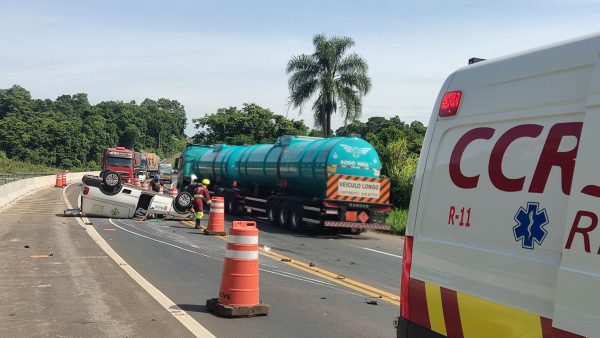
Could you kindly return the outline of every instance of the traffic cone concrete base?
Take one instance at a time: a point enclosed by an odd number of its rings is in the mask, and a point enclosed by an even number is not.
[[[239,317],[250,317],[267,315],[269,311],[269,305],[260,303],[256,305],[252,306],[236,306],[220,304],[218,298],[214,298],[206,301],[206,309],[210,312],[222,317],[232,318]]]
[[[221,236],[225,236],[227,233],[225,231],[221,231],[213,230],[204,229],[204,232],[202,232],[206,235]]]

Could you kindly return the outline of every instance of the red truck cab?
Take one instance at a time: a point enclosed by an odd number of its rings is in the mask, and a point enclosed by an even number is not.
[[[121,176],[121,180],[125,183],[131,183],[133,179],[134,169],[134,151],[127,149],[123,147],[118,147],[114,148],[105,148],[102,159],[102,170],[111,170],[117,172]]]

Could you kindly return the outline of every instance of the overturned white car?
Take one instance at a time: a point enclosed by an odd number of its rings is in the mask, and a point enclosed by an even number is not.
[[[149,191],[143,190],[138,187],[122,184],[118,173],[111,171],[103,171],[100,177],[87,175],[82,178],[83,183],[79,201],[79,209],[81,213],[87,216],[95,216],[115,218],[135,218],[144,219],[147,214],[153,214],[169,216],[181,218],[190,216],[192,205],[192,195],[187,192],[179,193],[175,198]]]

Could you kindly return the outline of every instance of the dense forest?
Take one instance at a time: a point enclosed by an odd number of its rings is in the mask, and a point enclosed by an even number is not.
[[[184,131],[186,124],[186,115],[184,107],[178,101],[161,98],[157,100],[145,99],[142,103],[117,101],[106,101],[91,105],[86,94],[62,95],[54,100],[46,99],[33,99],[29,91],[22,87],[16,85],[8,89],[0,89],[0,156],[30,163],[67,169],[97,169],[104,148],[118,146],[154,152],[162,156],[170,155],[180,151],[186,142]]]
[[[376,149],[381,159],[382,167],[382,174],[392,179],[392,203],[396,206],[403,209],[408,207],[413,180],[426,128],[421,122],[415,121],[409,124],[402,121],[398,116],[390,118],[378,117],[371,117],[365,122],[355,121],[336,130],[335,135],[340,136],[359,135],[371,143]],[[277,137],[284,135],[300,135],[321,136],[321,132],[316,130],[309,130],[302,120],[293,120],[277,114],[266,108],[253,104],[244,104],[241,109],[234,107],[218,109],[216,113],[208,114],[201,118],[193,120],[195,127],[198,131],[194,138],[194,143],[211,144],[221,143],[234,144],[273,143]]]

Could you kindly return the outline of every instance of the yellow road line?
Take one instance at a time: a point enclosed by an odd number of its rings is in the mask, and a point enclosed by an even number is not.
[[[272,251],[273,250],[264,251],[264,246],[261,246],[262,250],[259,254],[298,269],[322,278],[374,298],[381,300],[394,305],[399,306],[399,296],[363,283],[336,273],[320,268],[311,265],[305,262],[299,261]],[[191,227],[194,227],[194,223],[190,221],[183,221],[181,222]],[[228,237],[224,236],[215,236],[215,237],[226,241]]]

